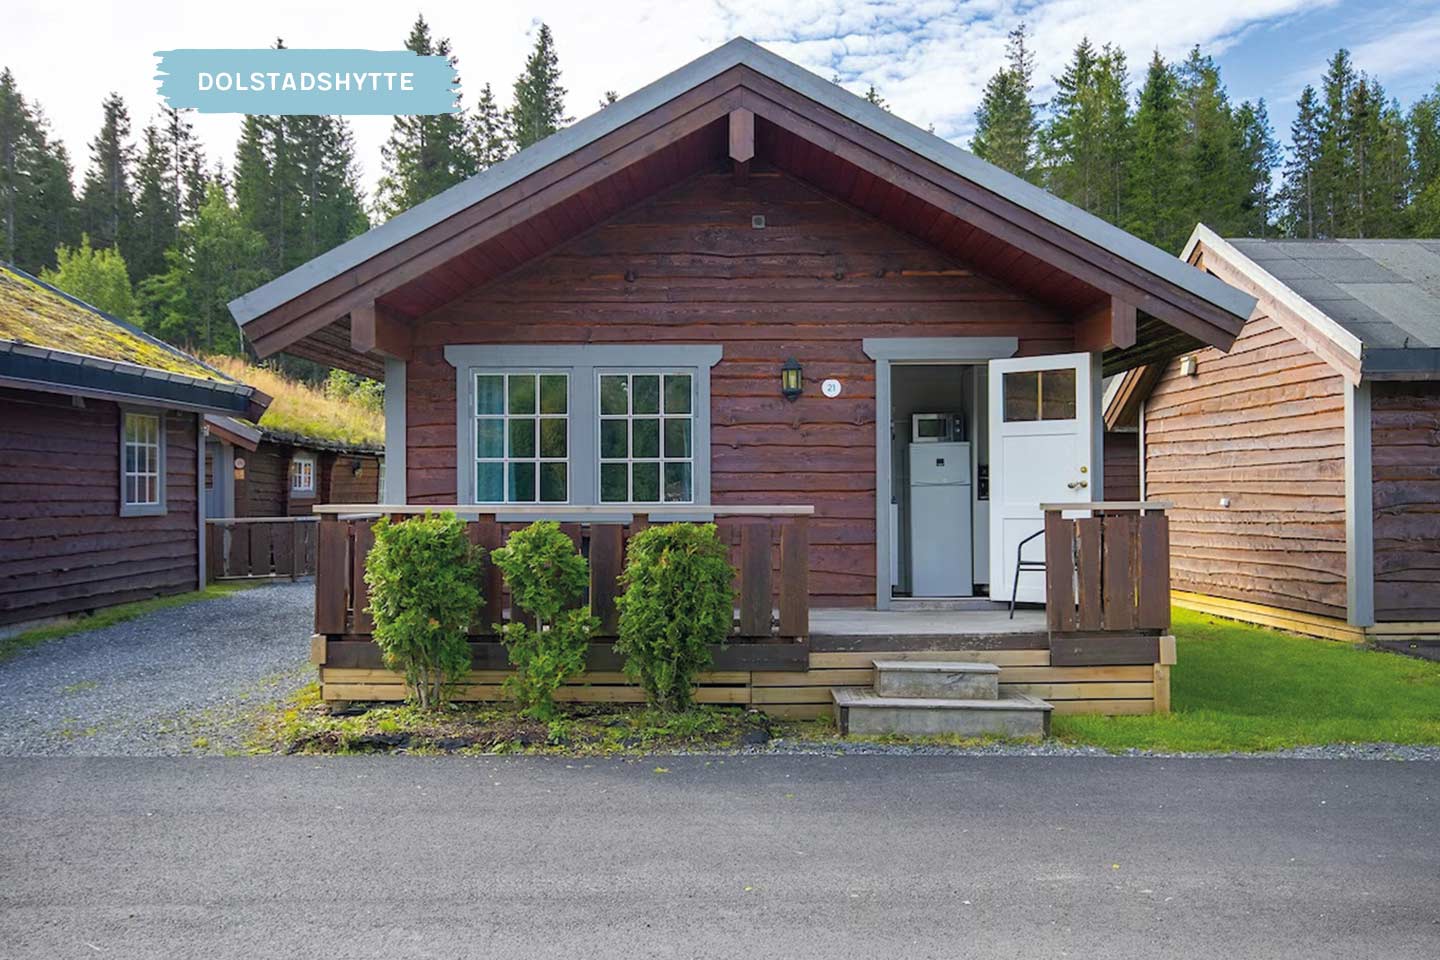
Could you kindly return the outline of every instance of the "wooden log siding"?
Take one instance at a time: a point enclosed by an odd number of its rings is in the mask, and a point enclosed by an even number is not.
[[[1375,574],[1375,614],[1377,621],[1440,621],[1440,382],[1374,382],[1371,388]]]
[[[1138,431],[1106,431],[1104,437],[1103,499],[1113,501],[1132,501],[1141,499],[1139,475]]]
[[[1230,354],[1200,350],[1195,377],[1180,375],[1178,360],[1170,362],[1146,403],[1146,497],[1170,502],[1171,575],[1175,590],[1251,602],[1344,619],[1346,614],[1344,448],[1344,384],[1341,376],[1267,317],[1248,322]]]
[[[806,600],[809,554],[806,548],[810,518],[806,516],[748,516],[717,519],[721,538],[731,544],[738,614],[732,641],[740,643],[806,641],[809,635],[809,606]],[[315,630],[318,634],[364,640],[374,628],[367,612],[368,588],[363,576],[364,559],[374,542],[373,517],[334,519],[328,515],[318,523],[316,574]],[[643,514],[633,523],[561,523],[590,561],[590,580],[586,600],[602,622],[597,638],[613,640],[619,629],[616,602],[628,538],[649,524]],[[502,544],[510,533],[526,525],[518,522],[499,523],[492,513],[466,523],[469,540],[487,549],[480,575],[487,605],[469,631],[472,638],[494,638],[494,626],[514,615],[498,569],[488,561],[488,550]],[[771,561],[777,542],[780,565],[772,570]]]
[[[918,241],[757,161],[740,183],[720,167],[657,195],[532,263],[421,319],[407,373],[407,493],[411,503],[445,504],[456,500],[456,373],[441,355],[446,344],[645,343],[720,342],[725,356],[711,372],[712,501],[717,504],[815,504],[810,527],[810,601],[817,606],[868,606],[875,602],[874,364],[861,350],[865,336],[1017,336],[1021,354],[1059,353],[1073,349],[1072,322]],[[805,367],[805,393],[797,402],[779,397],[779,365],[792,355]],[[833,400],[820,395],[820,380],[840,378],[844,392]],[[766,228],[753,229],[751,215],[766,216]]]
[[[66,396],[0,388],[0,536],[0,623],[16,622],[76,612],[196,589],[198,569],[196,415],[171,411],[166,416],[166,514],[159,516],[119,517],[120,411],[116,404],[92,399],[79,408]]]
[[[213,581],[228,579],[252,579],[308,576],[315,572],[317,519],[309,517],[293,518],[244,518],[210,519],[206,521],[207,549],[207,579]]]
[[[1087,637],[1074,643],[1074,655],[1064,663],[1129,662],[1091,659],[1091,653],[1107,657],[1114,649],[1111,639],[1098,634],[1156,633],[1170,628],[1170,583],[1168,561],[1168,521],[1162,504],[1154,503],[1143,509],[1117,503],[1096,502],[1088,509],[1091,515],[1071,520],[1062,509],[1045,508],[1046,619],[1052,635],[1079,634]],[[1136,638],[1144,648],[1151,638]]]

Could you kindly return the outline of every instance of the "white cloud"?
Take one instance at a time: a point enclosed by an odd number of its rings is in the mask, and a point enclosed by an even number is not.
[[[898,114],[959,142],[966,140],[984,82],[1003,62],[1005,35],[1021,18],[1029,22],[1041,71],[1039,97],[1049,95],[1049,72],[1058,70],[1082,36],[1120,45],[1138,71],[1153,49],[1177,58],[1198,42],[1208,53],[1221,53],[1246,27],[1338,0],[1128,0],[678,0],[625,0],[609,4],[568,0],[539,0],[529,3],[422,4],[435,32],[453,41],[469,107],[482,83],[490,82],[502,104],[533,40],[533,26],[543,18],[555,35],[572,115],[590,114],[607,88],[628,93],[740,33],[826,77],[838,72],[852,90],[873,82]],[[127,98],[137,134],[156,109],[153,51],[181,47],[264,47],[280,36],[292,47],[399,48],[414,17],[415,7],[371,0],[251,0],[243,5],[244,21],[237,22],[236,7],[174,0],[147,2],[140,17],[134,5],[75,0],[61,10],[48,0],[7,0],[6,28],[0,35],[0,64],[12,67],[26,96],[42,103],[81,171],[88,160],[87,142],[99,126],[101,98],[112,88]],[[366,185],[377,179],[389,118],[354,118]],[[240,118],[211,115],[194,118],[211,158],[230,163]]]

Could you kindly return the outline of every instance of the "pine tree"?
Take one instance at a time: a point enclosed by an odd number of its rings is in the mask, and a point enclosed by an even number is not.
[[[548,26],[542,22],[539,26],[535,43],[521,74],[514,83],[512,105],[507,113],[511,140],[516,150],[521,150],[543,139],[571,122],[565,115],[565,88],[560,85],[561,74],[551,32]]]
[[[1113,220],[1121,217],[1128,146],[1128,98],[1124,52],[1108,45],[1098,52],[1087,38],[1082,40],[1065,70],[1055,81],[1057,91],[1050,104],[1050,118],[1041,135],[1042,176],[1044,185],[1061,198]]]
[[[1180,93],[1184,121],[1181,160],[1176,179],[1188,215],[1192,221],[1202,222],[1224,235],[1233,234],[1240,228],[1243,180],[1235,175],[1240,166],[1236,152],[1237,140],[1227,94],[1212,58],[1202,55],[1197,45],[1179,67]]]
[[[125,320],[133,320],[136,316],[136,306],[126,262],[118,249],[113,248],[98,250],[92,248],[89,237],[82,235],[80,244],[73,248],[62,245],[57,250],[58,267],[54,270],[42,270],[39,276],[42,280],[99,309]]]
[[[1167,250],[1178,251],[1193,226],[1175,189],[1175,173],[1179,169],[1183,119],[1181,114],[1179,81],[1173,69],[1156,51],[1152,56],[1138,100],[1133,127],[1125,227],[1138,236]]]
[[[180,216],[171,191],[172,182],[171,155],[154,125],[148,125],[142,133],[142,148],[135,172],[134,194],[135,208],[134,228],[126,245],[126,259],[135,283],[166,270],[165,251],[176,242]]]
[[[475,172],[475,163],[466,149],[468,138],[463,113],[448,113],[435,115],[395,116],[391,134],[382,150],[382,176],[377,189],[377,210],[383,218],[388,219],[461,181]],[[434,42],[427,22],[421,16],[416,19],[404,48],[423,56],[436,55],[447,57],[453,68],[457,62],[452,54],[448,38]],[[455,90],[458,104],[460,89],[457,76]]]
[[[1265,102],[1262,98],[1254,104],[1244,101],[1234,113],[1234,126],[1236,138],[1235,153],[1238,161],[1235,173],[1237,180],[1236,194],[1241,199],[1237,232],[1247,236],[1265,237],[1269,232],[1274,218],[1273,173],[1280,161],[1281,151],[1269,120]]]
[[[1314,175],[1317,212],[1317,228],[1321,236],[1334,237],[1353,234],[1355,185],[1353,181],[1352,133],[1353,128],[1349,114],[1356,76],[1348,51],[1342,48],[1332,57],[1322,81],[1323,105],[1319,117],[1319,150]]]
[[[478,170],[486,169],[504,160],[510,152],[505,119],[496,102],[490,84],[486,83],[481,90],[471,124],[471,151]]]
[[[879,92],[873,83],[870,83],[863,97],[867,102],[883,109],[889,110],[889,104]]]
[[[294,193],[298,196],[299,241],[281,264],[282,269],[289,269],[311,259],[368,229],[369,225],[359,185],[353,134],[343,117],[318,115],[284,117],[296,181]]]
[[[103,102],[103,122],[100,130],[90,144],[91,163],[86,175],[81,198],[82,217],[85,227],[97,249],[123,245],[133,224],[133,203],[131,193],[131,176],[134,156],[129,115],[122,98],[113,92]]]
[[[1007,45],[1007,65],[988,80],[976,118],[976,129],[970,148],[979,157],[1022,177],[1032,177],[1037,130],[1035,110],[1030,98],[1033,87],[1033,55],[1026,46],[1026,29],[1023,23],[1010,33]]]
[[[1316,238],[1320,208],[1317,199],[1317,180],[1321,149],[1321,106],[1314,86],[1306,85],[1297,102],[1297,114],[1291,126],[1291,143],[1289,159],[1285,166],[1282,192],[1285,230],[1288,235],[1307,238]]]
[[[174,207],[172,232],[178,241],[180,222],[195,217],[205,198],[206,183],[203,151],[185,112],[167,106],[162,108],[162,138],[168,152],[171,175],[169,194]]]
[[[78,233],[77,214],[68,156],[62,144],[51,139],[42,109],[27,102],[20,92],[10,69],[0,70],[0,258],[33,273],[54,264],[57,246],[72,242]]]

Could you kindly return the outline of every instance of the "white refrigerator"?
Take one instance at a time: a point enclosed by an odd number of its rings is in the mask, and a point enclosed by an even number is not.
[[[965,597],[973,595],[972,509],[971,486],[971,448],[969,442],[943,442],[939,443],[912,443],[909,447],[911,595],[917,597]]]

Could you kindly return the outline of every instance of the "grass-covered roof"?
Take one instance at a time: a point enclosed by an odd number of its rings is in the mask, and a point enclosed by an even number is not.
[[[227,377],[193,357],[7,264],[0,263],[0,340],[104,360],[122,362],[202,380],[227,381]]]
[[[384,420],[382,411],[357,400],[333,395],[322,388],[294,380],[269,367],[251,365],[241,358],[222,356],[207,356],[205,361],[226,375],[254,386],[274,399],[257,425],[271,438],[293,442],[309,439],[344,445],[378,447],[384,444]]]

